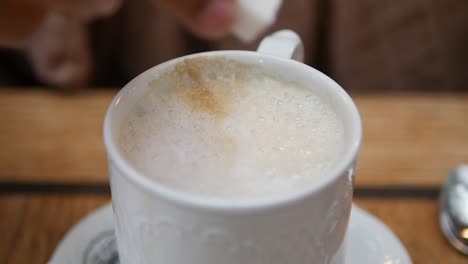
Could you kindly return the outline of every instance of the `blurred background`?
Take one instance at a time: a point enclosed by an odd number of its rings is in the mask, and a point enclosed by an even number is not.
[[[280,12],[277,22],[265,34],[281,29],[287,28],[297,31],[305,42],[307,63],[329,75],[350,92],[373,92],[410,90],[421,91],[468,91],[468,1],[452,0],[383,0],[379,1],[367,0],[286,0]],[[241,49],[254,50],[259,42],[245,44],[229,35],[218,40],[211,41],[196,37],[177,22],[175,17],[160,9],[149,0],[123,1],[118,8],[108,14],[89,19],[84,29],[63,30],[53,43],[43,37],[30,42],[23,49],[0,49],[0,86],[43,86],[60,88],[79,87],[120,87],[146,69],[167,60],[191,53],[223,49]],[[50,77],[53,66],[59,68],[61,62],[67,57],[84,68],[82,75],[58,80]],[[65,55],[59,51],[54,56],[54,49],[62,49],[68,49]],[[85,48],[85,52],[73,46],[77,43]],[[53,65],[44,70],[44,60]],[[83,36],[77,39],[78,32]],[[47,30],[43,30],[44,35],[48,34]]]
[[[468,163],[468,124],[467,120],[468,108],[468,0],[284,0],[275,24],[253,43],[245,44],[230,34],[217,34],[217,38],[205,38],[188,18],[203,0],[0,0],[0,166],[0,259],[7,263],[46,263],[65,234],[83,217],[97,208],[108,204],[110,199],[107,159],[102,140],[102,125],[105,112],[118,89],[143,71],[162,62],[188,54],[205,51],[228,49],[255,50],[262,37],[275,31],[288,28],[298,32],[305,44],[306,63],[324,72],[335,80],[351,94],[360,111],[364,127],[364,139],[359,158],[353,203],[382,219],[401,240],[416,263],[436,263],[467,264],[466,257],[455,250],[444,237],[439,226],[439,193],[450,172],[455,166]],[[207,15],[219,22],[214,28],[227,23],[226,17],[218,17],[223,5]],[[231,2],[235,0],[211,0],[211,2]],[[402,263],[392,261],[386,258],[384,263]]]

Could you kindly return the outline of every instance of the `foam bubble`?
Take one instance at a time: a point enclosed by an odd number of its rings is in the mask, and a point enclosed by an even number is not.
[[[258,72],[250,66],[222,59],[186,60],[173,71],[149,84],[155,87],[139,101],[129,114],[121,129],[121,149],[132,165],[143,174],[171,188],[195,194],[225,199],[251,199],[264,198],[298,190],[309,186],[326,174],[335,163],[343,150],[344,140],[342,121],[338,118],[331,105],[308,89]]]

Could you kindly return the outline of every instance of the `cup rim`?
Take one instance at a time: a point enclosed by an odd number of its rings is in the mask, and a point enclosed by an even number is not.
[[[303,63],[293,60],[251,51],[232,50],[224,51],[213,51],[193,54],[176,58],[152,67],[140,74],[124,86],[113,99],[106,113],[103,126],[104,143],[109,161],[109,167],[113,165],[120,171],[120,175],[136,186],[164,200],[184,206],[201,209],[231,212],[244,212],[265,209],[271,209],[296,203],[319,192],[340,178],[344,171],[352,166],[356,159],[362,142],[362,124],[360,114],[354,102],[341,86],[325,74]],[[330,171],[315,183],[301,190],[273,196],[268,198],[240,200],[232,200],[209,197],[187,193],[173,189],[148,178],[134,168],[123,156],[119,150],[112,132],[112,119],[114,110],[118,105],[121,97],[130,89],[134,88],[133,84],[152,72],[163,69],[176,64],[185,59],[203,56],[227,56],[235,60],[234,55],[238,57],[252,57],[261,63],[264,59],[273,60],[286,66],[291,65],[302,68],[302,71],[308,71],[319,76],[321,80],[327,82],[328,89],[334,89],[336,94],[340,96],[352,120],[352,129],[355,136],[351,140],[347,149],[343,152],[342,157]]]

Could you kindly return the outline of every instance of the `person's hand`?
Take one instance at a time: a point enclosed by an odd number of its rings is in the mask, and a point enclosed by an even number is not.
[[[92,78],[93,67],[91,48],[89,42],[87,28],[88,23],[93,20],[111,15],[121,6],[121,0],[82,0],[78,1],[64,0],[57,0],[53,8],[32,35],[28,37],[23,48],[24,53],[33,66],[36,76],[44,82],[55,87],[71,88],[86,87]]]
[[[229,32],[234,22],[235,16],[235,0],[153,0],[157,5],[171,13],[193,32],[205,38],[215,38],[220,37]]]
[[[97,18],[108,16],[115,12],[123,0],[82,0],[78,1],[64,0],[0,0],[0,46],[22,48],[26,55],[33,65],[36,75],[45,83],[58,87],[85,87],[91,78],[92,66],[91,53],[87,36],[87,26],[89,22]],[[220,37],[229,32],[234,22],[236,6],[236,0],[151,0],[159,7],[166,10],[178,19],[193,32],[203,37],[210,38]]]

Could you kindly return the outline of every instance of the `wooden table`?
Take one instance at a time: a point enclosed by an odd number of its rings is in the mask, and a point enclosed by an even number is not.
[[[104,112],[117,90],[92,90],[72,95],[68,95],[48,90],[28,89],[15,90],[4,88],[0,90],[0,207],[0,259],[2,263],[45,263],[65,233],[81,218],[96,208],[109,202],[107,163],[102,141],[101,130]],[[415,263],[468,263],[468,258],[452,249],[439,230],[438,215],[438,196],[441,185],[452,168],[461,163],[468,163],[468,95],[458,94],[407,94],[403,95],[358,95],[354,96],[362,115],[364,126],[364,138],[356,182],[355,201],[358,205],[376,215],[398,235],[408,250]]]

